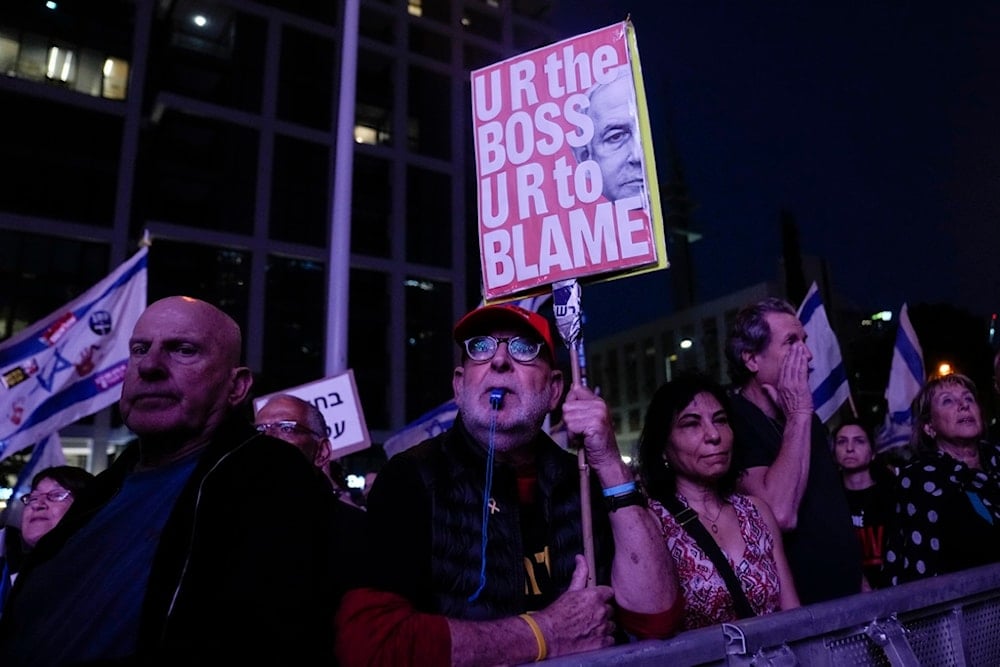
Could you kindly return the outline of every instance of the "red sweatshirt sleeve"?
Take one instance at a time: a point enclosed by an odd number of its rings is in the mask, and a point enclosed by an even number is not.
[[[671,608],[663,612],[651,614],[633,612],[620,607],[617,608],[617,622],[626,632],[639,639],[665,639],[675,634],[682,616],[683,608],[683,598],[679,595],[677,600]]]
[[[380,666],[390,667],[416,665],[431,667],[448,667],[451,662],[451,638],[447,619],[443,616],[418,612],[405,597],[392,593],[363,588],[346,592],[335,619],[337,659],[342,667]]]

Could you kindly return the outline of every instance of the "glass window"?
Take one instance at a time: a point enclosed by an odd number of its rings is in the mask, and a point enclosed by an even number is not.
[[[627,343],[624,348],[625,368],[625,398],[626,402],[633,403],[639,400],[638,356],[636,350],[636,345],[633,343]]]
[[[359,34],[364,37],[380,42],[388,44],[392,44],[395,39],[395,21],[392,17],[368,7],[363,6],[360,10],[359,23]]]
[[[134,2],[32,2],[8,0],[3,3],[2,19],[4,26],[0,30],[0,73],[46,83],[95,96],[102,96],[102,69],[108,59],[127,64],[123,58],[130,53],[134,26]],[[124,98],[125,84],[119,88],[120,96],[104,95],[112,99]]]
[[[44,81],[46,77],[49,40],[43,36],[31,33],[27,33],[22,36],[17,65],[17,75],[21,78],[34,81]]]
[[[410,15],[438,21],[446,24],[450,22],[450,12],[451,0],[407,0],[408,4],[408,11]]]
[[[523,51],[532,50],[548,44],[553,41],[553,37],[533,27],[523,25],[519,23],[515,23],[513,27],[513,39],[514,49],[519,52]]]
[[[695,339],[695,331],[694,326],[689,324],[681,326],[681,338],[680,343],[687,339],[691,341],[691,346],[686,348],[679,348],[677,352],[679,359],[677,369],[682,371],[695,370],[698,368],[699,343]]]
[[[249,234],[252,230],[256,196],[258,136],[255,130],[167,109],[158,123],[148,129],[141,148],[139,175],[141,185],[140,194],[136,199],[137,206],[146,208],[139,221],[150,218],[207,229],[229,231]]]
[[[330,222],[327,196],[330,176],[328,166],[330,151],[328,146],[277,135],[274,146],[274,166],[272,170],[273,187],[271,203],[270,234],[271,238],[319,246],[326,246]]]
[[[451,180],[448,175],[412,167],[407,170],[407,233],[406,237],[407,259],[414,262],[447,267],[451,265],[452,246],[451,221]]]
[[[334,84],[334,66],[338,55],[333,41],[318,35],[285,26],[281,43],[280,77],[278,101],[278,114],[280,118],[322,129],[329,129],[331,125],[331,108]]]
[[[392,190],[391,167],[389,161],[364,155],[356,150],[354,159],[352,207],[351,248],[353,252],[389,258],[391,252],[390,237],[390,227],[393,195]]]
[[[108,56],[101,65],[100,93],[104,98],[121,100],[126,96],[130,67],[128,61]]]
[[[363,50],[359,52],[356,95],[355,139],[364,143],[377,144],[391,144],[394,79],[393,70],[393,61],[389,58],[373,52]]]
[[[169,296],[181,294],[201,299],[213,304],[235,319],[244,333],[244,355],[247,335],[247,319],[250,278],[250,259],[248,253],[220,247],[155,238],[148,255],[148,303]]]
[[[603,394],[604,388],[604,377],[605,377],[602,354],[600,352],[592,354],[587,367],[588,373],[588,384],[596,389],[600,389]]]
[[[110,248],[103,244],[32,234],[16,231],[0,230],[0,340],[6,339],[80,295],[114,269],[108,265]]]
[[[500,52],[490,49],[481,47],[477,45],[466,44],[463,49],[464,68],[471,71],[496,63],[504,59]]]
[[[654,341],[652,337],[643,339],[642,344],[643,356],[641,364],[641,373],[643,378],[642,393],[642,400],[647,401],[650,399],[657,389],[657,373],[656,350]]]
[[[19,40],[16,32],[2,28],[0,28],[0,74],[11,76],[16,75],[18,56],[20,48]]]
[[[262,0],[263,4],[275,7],[281,10],[293,13],[331,25],[335,23],[340,13],[341,2],[332,0],[326,0],[319,2],[315,0]]]
[[[552,0],[512,0],[512,6],[514,13],[531,18],[538,19],[542,19],[548,16],[553,4]]]
[[[390,398],[387,378],[391,377],[389,366],[390,356],[387,335],[390,324],[389,292],[386,274],[380,272],[352,269],[350,276],[350,313],[348,351],[349,367],[353,369],[361,403],[369,429],[386,429],[390,427],[388,407]]]
[[[606,354],[607,358],[605,380],[605,387],[606,391],[605,396],[608,403],[612,405],[619,405],[620,395],[619,364],[618,349],[609,349]]]
[[[450,284],[412,276],[405,281],[406,315],[406,421],[408,422],[449,399],[452,393],[450,380],[454,366],[454,344],[451,337],[452,314],[451,309],[452,288]]]
[[[409,33],[409,47],[412,52],[444,62],[451,62],[451,47],[452,41],[450,37],[437,31],[429,30],[417,25],[411,25]]]
[[[0,210],[110,227],[113,221],[122,128],[122,121],[118,117],[23,96],[7,95],[3,101],[1,114],[6,128],[0,149]]]
[[[502,24],[499,16],[495,13],[490,13],[471,8],[467,6],[464,10],[461,22],[467,32],[495,41],[500,41],[502,38]]]
[[[166,48],[152,50],[151,70],[153,86],[206,101],[247,110],[259,110],[266,48],[266,23],[264,19],[241,13],[221,3],[210,2],[189,2],[177,4],[164,21],[157,27]]]
[[[450,92],[450,80],[448,76],[434,73],[418,67],[411,67],[408,88],[408,136],[409,148],[418,153],[443,159],[450,159],[451,149],[450,137],[452,124],[450,120],[451,111]]]
[[[721,364],[719,353],[719,334],[717,320],[713,317],[707,317],[702,320],[702,345],[704,353],[705,365],[705,373],[710,377],[716,380],[720,380],[722,375]]]
[[[326,279],[325,264],[307,259],[269,256],[267,262],[264,331],[263,369],[255,386],[255,394],[262,395],[285,389],[324,377]]]

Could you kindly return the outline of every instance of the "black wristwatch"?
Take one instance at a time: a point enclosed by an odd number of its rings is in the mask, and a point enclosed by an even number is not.
[[[630,506],[646,506],[646,499],[644,494],[638,489],[634,489],[623,494],[603,497],[608,512],[614,512],[622,508]]]

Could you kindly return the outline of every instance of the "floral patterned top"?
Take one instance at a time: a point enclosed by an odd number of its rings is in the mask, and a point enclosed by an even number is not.
[[[707,555],[667,509],[655,500],[650,500],[651,506],[660,518],[669,550],[676,568],[684,601],[684,615],[681,622],[681,629],[688,630],[736,620],[737,616],[732,598],[723,578]],[[734,505],[746,549],[737,561],[729,554],[725,554],[740,581],[752,608],[758,616],[780,610],[780,582],[773,553],[774,538],[751,500],[746,495],[734,494],[726,499]],[[678,494],[681,504],[688,506],[686,499]]]
[[[904,467],[897,480],[894,494],[896,510],[889,527],[883,567],[883,578],[893,585],[1000,561],[1000,447],[985,445],[979,449],[983,470],[976,470],[942,452],[922,456]]]

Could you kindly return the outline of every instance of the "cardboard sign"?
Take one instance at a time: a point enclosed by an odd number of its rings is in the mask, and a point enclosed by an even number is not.
[[[326,422],[334,459],[369,447],[371,443],[370,436],[359,400],[352,369],[344,373],[254,399],[254,412],[258,411],[274,396],[280,394],[289,394],[311,403],[321,411]]]
[[[644,91],[632,23],[623,22],[511,58],[472,72],[472,104],[478,196],[478,214],[484,301],[489,301],[541,292],[552,282],[574,278],[606,279],[667,267],[660,202]]]

